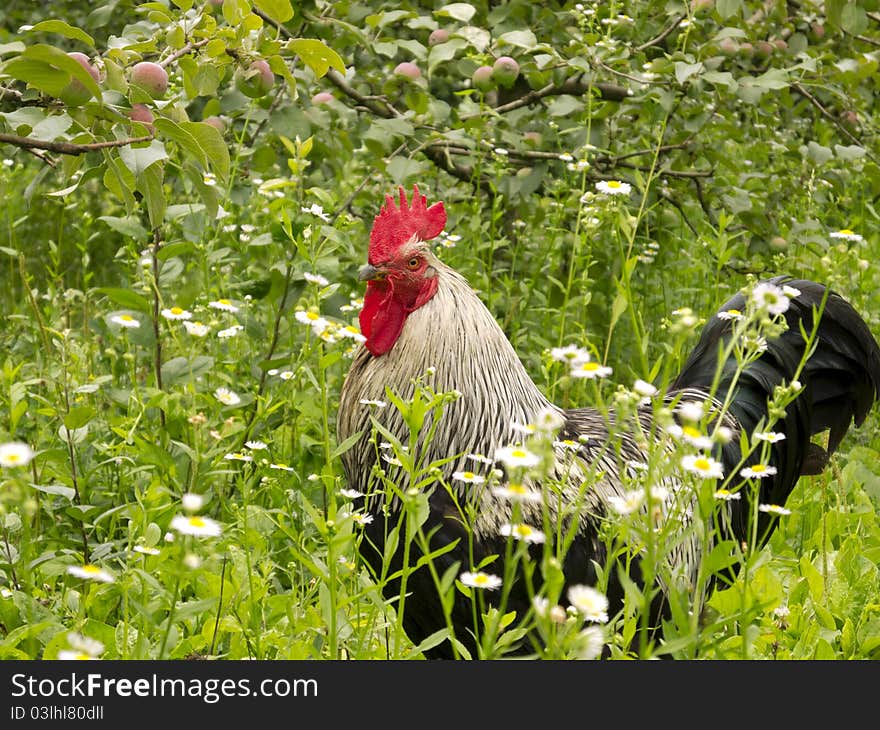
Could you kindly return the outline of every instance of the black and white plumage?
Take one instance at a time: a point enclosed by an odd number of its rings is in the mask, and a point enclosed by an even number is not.
[[[421,463],[438,462],[446,488],[435,483],[428,487],[430,512],[423,528],[430,540],[437,576],[451,568],[466,571],[489,555],[504,556],[506,540],[499,528],[510,519],[510,504],[494,492],[452,479],[455,472],[474,469],[468,454],[489,455],[523,438],[514,424],[532,423],[538,414],[556,416],[563,425],[559,437],[580,444],[574,457],[570,449],[557,445],[551,476],[560,486],[552,499],[522,503],[521,522],[537,525],[576,525],[575,536],[561,563],[567,585],[597,583],[597,568],[610,560],[600,531],[614,498],[623,498],[633,482],[622,474],[628,465],[647,461],[644,438],[659,438],[651,405],[639,405],[628,424],[615,425],[615,415],[588,408],[564,410],[552,404],[532,381],[497,322],[462,276],[439,261],[415,233],[372,255],[364,276],[376,287],[363,332],[381,344],[357,352],[342,391],[338,420],[340,442],[361,431],[363,436],[342,457],[349,486],[368,495],[361,506],[375,517],[366,528],[360,552],[377,575],[382,569],[387,534],[400,522],[400,502],[377,488],[374,466],[384,467],[402,491],[408,487],[406,476],[383,462],[370,430],[373,418],[405,445],[410,431],[394,407],[378,409],[362,401],[387,400],[386,387],[405,399],[412,397],[414,381],[431,372],[429,382],[437,392],[457,391],[461,396],[445,406],[430,442],[421,437],[416,447]],[[800,290],[784,315],[789,328],[732,382],[737,364],[731,359],[717,371],[718,348],[731,337],[732,322],[715,317],[706,326],[692,354],[665,395],[666,402],[707,401],[717,409],[726,402],[723,424],[732,438],[713,449],[726,474],[741,466],[740,432],[748,436],[768,418],[768,402],[776,387],[799,379],[803,392],[789,404],[774,428],[786,437],[770,446],[769,462],[777,473],[760,481],[759,502],[783,505],[802,474],[818,473],[851,424],[861,425],[880,392],[880,349],[864,321],[843,298],[816,283],[779,277],[770,281]],[[693,497],[683,486],[691,481],[665,477],[685,537],[670,549],[649,619],[654,627],[665,614],[664,581],[692,581],[704,544],[686,529]],[[433,577],[424,566],[408,576],[403,627],[416,644],[447,625]],[[744,541],[755,501],[744,499],[725,504],[730,513],[720,526],[723,536]],[[469,600],[457,594],[451,615],[457,638],[474,654],[473,609]],[[431,294],[415,307],[405,307],[383,319],[382,307],[394,293],[430,280]],[[521,578],[510,588],[506,608],[523,617],[530,607],[530,595]],[[624,589],[617,571],[609,570],[607,593],[612,614],[622,606]],[[812,332],[814,312],[823,309],[806,367],[798,371],[806,345],[800,331]],[[764,540],[772,529],[774,515],[761,513],[756,533]],[[399,546],[385,567],[389,575],[400,569],[404,553]],[[638,555],[634,555],[626,570],[632,580],[642,582]],[[809,441],[811,436],[830,429],[827,452]],[[449,641],[428,651],[430,657],[452,657]],[[744,297],[738,293],[720,311],[746,309]],[[389,580],[385,589],[389,600],[399,594],[400,580]],[[383,326],[394,327],[396,335],[386,339],[376,332]],[[420,271],[395,278],[398,268],[416,269]],[[471,503],[474,509],[466,519],[459,505]],[[413,544],[409,562],[414,565],[420,553]],[[534,557],[540,558],[542,546],[531,546]],[[533,647],[524,640],[521,651],[529,652]],[[402,310],[402,324],[393,316]],[[491,572],[502,572],[496,561]]]

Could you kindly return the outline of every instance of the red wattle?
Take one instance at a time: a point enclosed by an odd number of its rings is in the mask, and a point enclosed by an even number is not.
[[[404,304],[395,297],[393,286],[387,279],[383,281],[368,281],[362,310],[359,317],[362,334],[367,338],[365,345],[369,352],[375,356],[382,355],[391,349],[402,331],[408,312]]]

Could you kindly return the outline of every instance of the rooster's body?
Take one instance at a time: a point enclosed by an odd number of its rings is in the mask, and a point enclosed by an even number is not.
[[[428,208],[416,189],[410,208],[401,189],[399,210],[390,198],[375,222],[368,265],[361,274],[369,280],[361,324],[368,342],[356,355],[343,389],[338,418],[340,442],[361,431],[362,437],[342,456],[349,486],[367,495],[363,505],[372,515],[360,551],[377,575],[382,573],[387,534],[400,523],[400,501],[377,488],[374,466],[383,467],[405,491],[407,474],[382,461],[382,451],[371,436],[373,418],[402,444],[408,444],[410,430],[395,407],[377,408],[369,402],[387,400],[386,387],[404,399],[411,397],[415,382],[425,378],[436,392],[456,391],[460,396],[445,406],[432,437],[418,439],[419,464],[439,463],[445,488],[435,481],[429,488],[430,513],[423,527],[434,553],[435,574],[422,566],[407,578],[403,628],[416,644],[447,625],[435,581],[454,565],[459,572],[471,569],[488,556],[504,556],[506,541],[500,528],[511,519],[511,503],[494,491],[452,478],[454,473],[475,470],[472,455],[489,455],[524,438],[516,424],[531,424],[540,413],[561,423],[550,479],[561,486],[553,499],[520,503],[522,524],[576,527],[562,564],[566,584],[593,585],[610,558],[600,532],[612,500],[633,487],[623,471],[648,459],[636,433],[656,437],[653,405],[644,402],[632,416],[642,427],[616,428],[613,415],[588,408],[564,410],[551,403],[530,378],[499,325],[461,275],[439,261],[425,243],[441,231],[446,218],[441,203]],[[760,482],[759,502],[783,505],[801,474],[818,473],[852,422],[861,424],[880,391],[880,349],[862,319],[843,299],[816,283],[793,280],[786,283],[800,292],[784,315],[789,329],[769,344],[765,353],[736,377],[733,359],[724,365],[713,393],[719,345],[730,338],[731,322],[716,318],[707,325],[695,350],[664,398],[669,404],[706,401],[718,411],[727,399],[721,422],[732,437],[714,450],[726,473],[741,464],[740,432],[749,436],[767,420],[767,404],[776,387],[799,378],[805,391],[789,405],[774,428],[786,437],[772,445],[769,461],[776,473]],[[703,547],[696,531],[669,550],[665,575],[693,582]],[[474,613],[469,599],[457,593],[450,617],[457,639],[474,654]],[[727,503],[730,537],[745,540],[753,503],[746,499]],[[531,607],[530,590],[520,578],[509,590],[505,609],[523,617]],[[622,605],[624,590],[619,570],[608,570],[606,589],[612,615]],[[801,373],[797,370],[806,346],[800,330],[812,331],[814,311],[823,308],[814,351]],[[663,485],[685,506],[680,519],[688,521],[690,497],[681,487],[692,482],[666,476]],[[392,576],[402,567],[403,549],[385,557],[384,574]],[[664,590],[653,599],[651,621],[656,627],[664,614]],[[827,452],[809,442],[812,435],[831,429]],[[642,583],[638,555],[625,568],[630,579]],[[761,512],[757,533],[765,539],[774,518]],[[388,598],[400,595],[400,578],[385,582]],[[453,656],[449,641],[432,649],[429,656]],[[741,294],[721,310],[746,309]],[[462,504],[474,506],[467,529]],[[413,545],[408,562],[414,566],[420,553]],[[492,563],[492,573],[503,574],[500,560]],[[542,545],[532,546],[534,556],[540,558]],[[609,449],[610,430],[617,446]],[[570,443],[579,444],[573,458]],[[734,393],[727,398],[734,377]]]

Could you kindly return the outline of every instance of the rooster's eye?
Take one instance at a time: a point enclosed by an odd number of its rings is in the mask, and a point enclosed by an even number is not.
[[[409,269],[416,269],[420,266],[420,261],[418,257],[413,257],[408,261],[407,265]]]

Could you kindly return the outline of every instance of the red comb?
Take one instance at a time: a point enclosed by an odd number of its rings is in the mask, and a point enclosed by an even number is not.
[[[426,197],[420,194],[417,185],[414,185],[411,203],[407,202],[405,191],[401,185],[399,189],[399,208],[390,194],[386,196],[386,203],[375,218],[371,233],[368,259],[370,263],[377,264],[388,260],[397,249],[415,236],[420,240],[427,241],[437,236],[444,228],[447,218],[443,202],[438,202],[429,207],[426,206]]]

